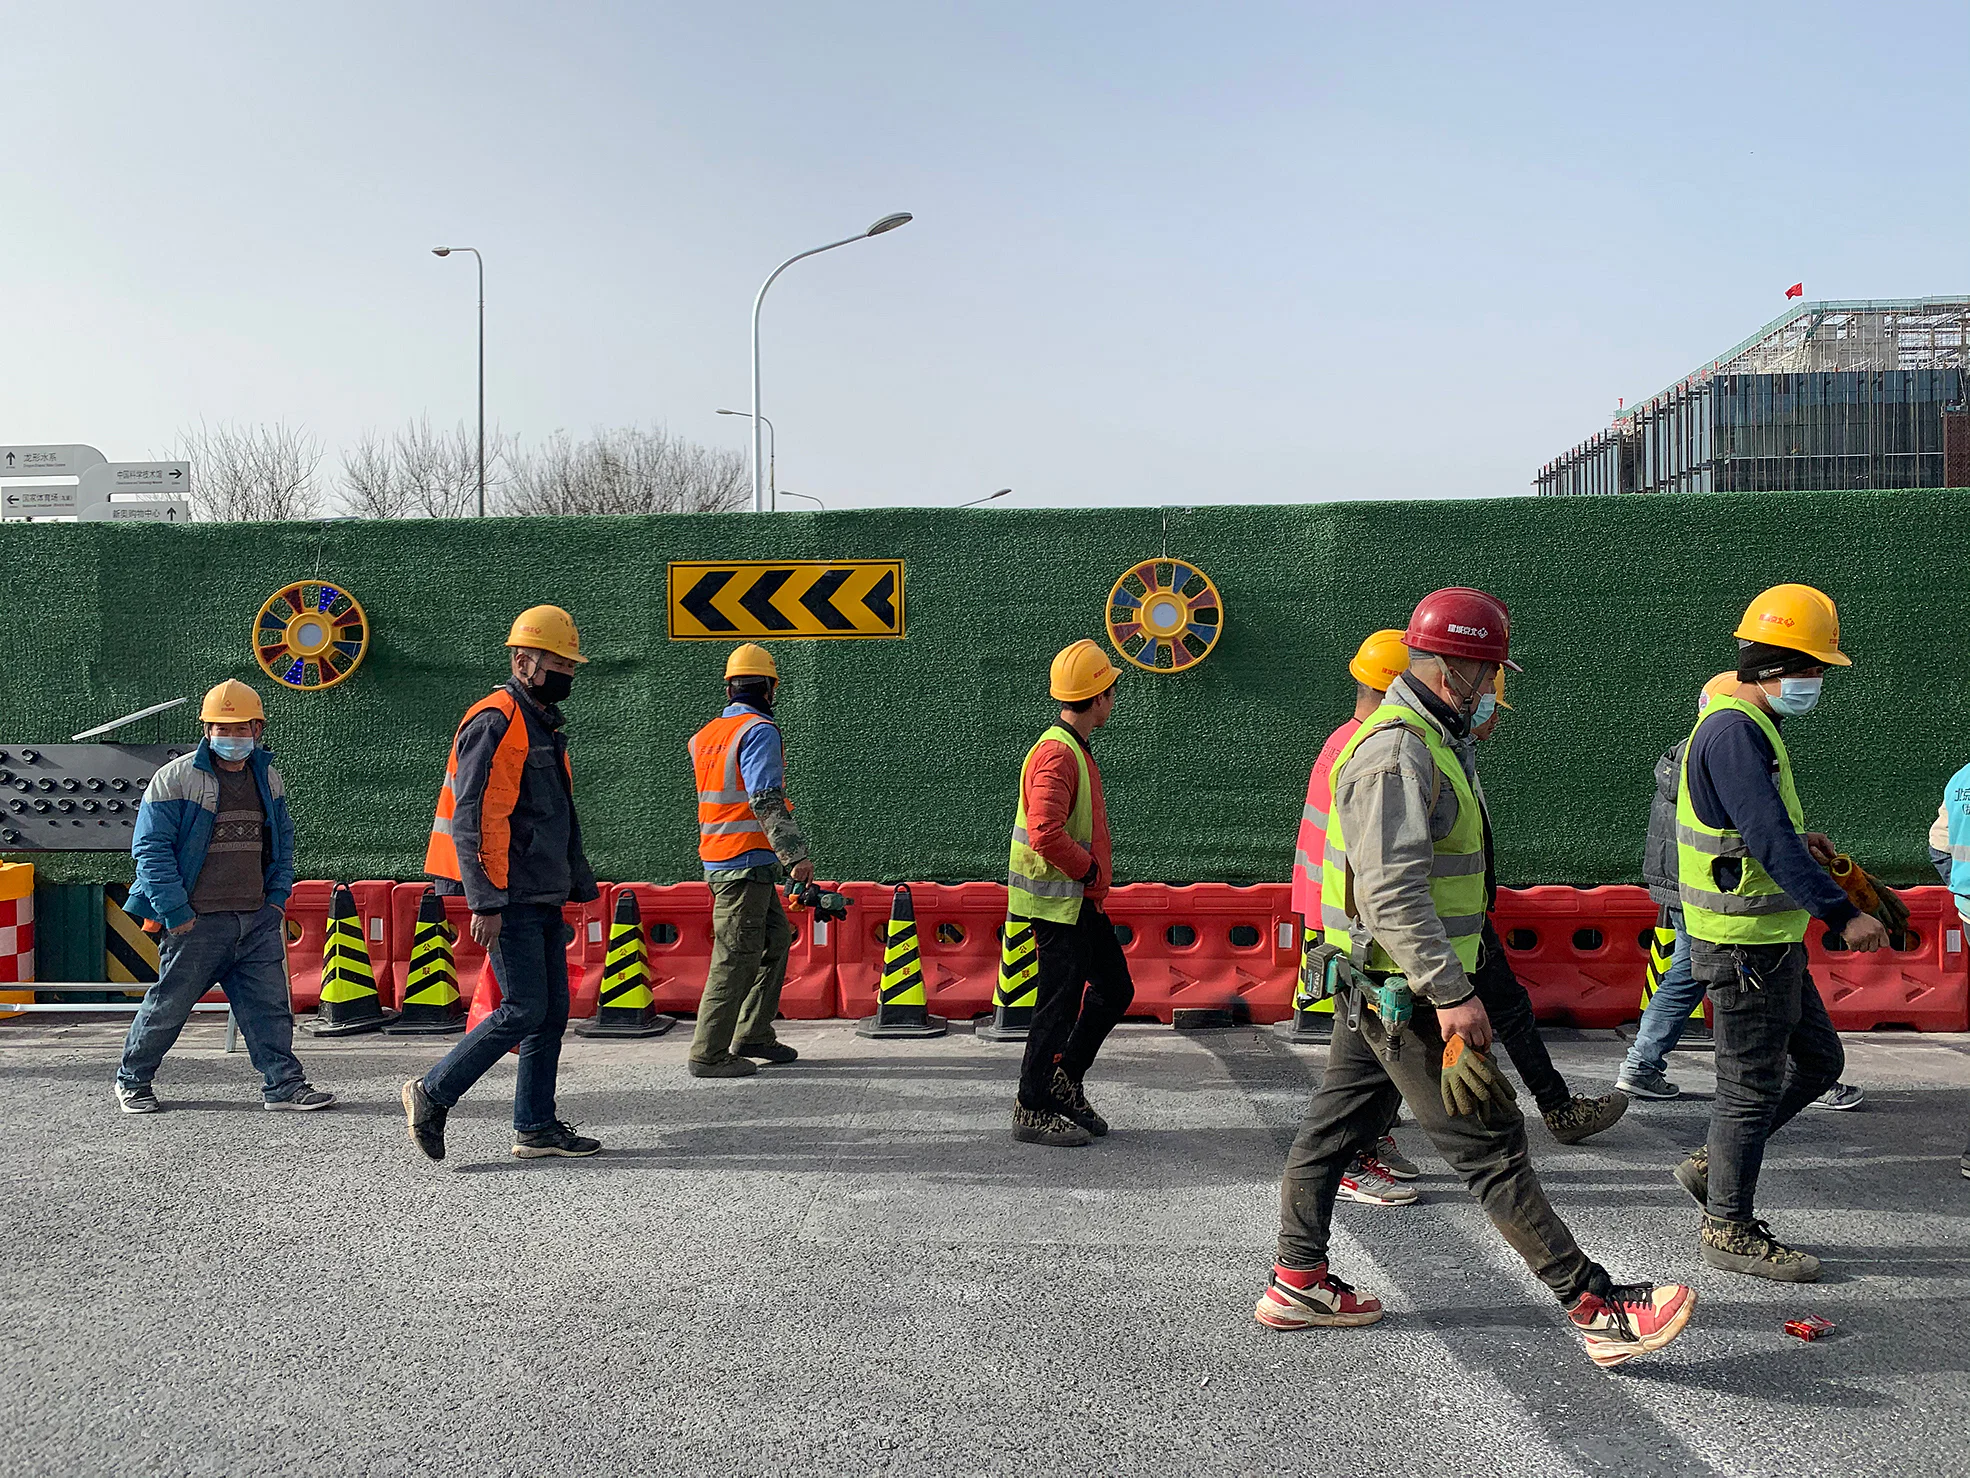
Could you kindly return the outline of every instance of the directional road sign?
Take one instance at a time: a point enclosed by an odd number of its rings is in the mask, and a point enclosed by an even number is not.
[[[134,493],[184,495],[190,486],[189,464],[184,461],[158,462],[105,463],[89,467],[80,473],[77,501],[82,505],[99,500],[107,501],[112,494]]]
[[[34,517],[70,517],[77,513],[77,488],[72,485],[52,487],[27,487],[9,486],[0,496],[0,516],[9,519],[22,519]]]
[[[668,566],[668,629],[672,640],[786,639],[896,639],[905,635],[904,562],[899,560],[673,562]]]
[[[116,503],[101,501],[81,505],[77,511],[81,522],[102,522],[184,524],[190,521],[189,505],[184,499],[148,499]]]
[[[78,476],[89,467],[103,464],[106,460],[101,452],[92,447],[80,445],[23,445],[19,446],[0,446],[0,480],[15,478]]]

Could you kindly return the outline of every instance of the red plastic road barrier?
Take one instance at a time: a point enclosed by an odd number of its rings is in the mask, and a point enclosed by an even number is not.
[[[1610,885],[1584,889],[1548,884],[1524,889],[1500,889],[1492,918],[1515,974],[1529,993],[1537,1019],[1586,1028],[1606,1028],[1639,1019],[1649,937],[1660,909],[1643,887]]]
[[[990,1014],[998,977],[1008,894],[1003,883],[972,882],[954,885],[910,884],[928,1010],[933,1014],[961,1021]],[[852,1020],[874,1014],[885,951],[887,927],[895,894],[894,885],[850,883],[838,889],[853,903],[846,921],[837,926],[836,969],[839,983],[837,1015]]]
[[[1120,935],[1136,989],[1130,1016],[1152,1015],[1168,1023],[1178,1008],[1221,1008],[1242,999],[1255,1022],[1266,1023],[1287,1019],[1298,966],[1299,921],[1292,909],[1290,884],[1268,883],[1242,887],[1222,884],[1166,885],[1146,882],[1115,888],[1102,905]]]
[[[615,898],[625,887],[634,893],[644,929],[655,1008],[666,1013],[697,1013],[711,962],[713,901],[710,887],[701,881],[660,887],[641,883],[613,887],[603,899],[605,921],[614,919]],[[794,937],[781,998],[781,1014],[791,1019],[823,1019],[835,1015],[835,944],[841,925],[819,925],[810,912],[789,912]]]
[[[401,1010],[419,905],[428,885],[419,881],[395,884],[391,900],[394,935],[399,944],[390,968],[391,986],[385,1004]],[[469,932],[470,914],[462,895],[442,898],[448,920],[456,934],[453,946],[455,975],[461,995],[470,1006],[476,991],[486,952],[471,939]]]
[[[1811,972],[1835,1028],[1846,1032],[1896,1026],[1927,1031],[1961,1032],[1970,1026],[1970,966],[1966,966],[1965,929],[1948,888],[1931,886],[1900,891],[1911,912],[1907,930],[1898,942],[1902,946],[1864,955],[1828,945],[1837,942],[1816,919],[1808,928],[1807,942]]]
[[[331,881],[311,880],[296,883],[284,911],[292,1009],[297,1013],[312,1013],[319,1009],[321,972],[328,912],[335,884]],[[395,884],[387,881],[361,881],[350,886],[379,990],[388,1005],[388,970],[394,958],[394,931],[390,903]],[[216,990],[211,998],[224,999]]]

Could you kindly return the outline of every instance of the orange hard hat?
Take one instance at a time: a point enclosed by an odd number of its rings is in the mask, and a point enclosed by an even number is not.
[[[1699,701],[1699,713],[1705,711],[1712,700],[1718,697],[1725,696],[1732,692],[1738,684],[1738,678],[1735,670],[1728,670],[1717,674],[1707,681],[1701,691]]]

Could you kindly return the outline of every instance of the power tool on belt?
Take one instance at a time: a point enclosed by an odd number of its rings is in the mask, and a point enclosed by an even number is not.
[[[811,881],[803,883],[789,879],[785,885],[787,904],[790,911],[813,910],[818,921],[827,922],[844,920],[851,903],[843,894],[823,888]]]
[[[1324,941],[1306,948],[1302,966],[1302,985],[1309,1001],[1346,996],[1348,1000],[1347,1025],[1358,1030],[1363,1002],[1382,1020],[1392,1057],[1399,1051],[1399,1034],[1413,1016],[1413,996],[1406,977],[1396,973],[1379,978],[1359,967],[1347,951]]]

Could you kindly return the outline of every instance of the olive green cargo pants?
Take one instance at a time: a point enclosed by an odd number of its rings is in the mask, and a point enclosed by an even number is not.
[[[706,1065],[732,1058],[734,1045],[767,1045],[777,1041],[773,1025],[786,973],[792,930],[774,885],[767,881],[736,878],[712,881],[714,948],[700,1004],[690,1054],[691,1060]]]

